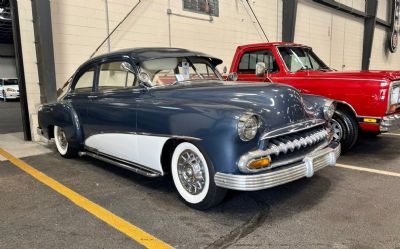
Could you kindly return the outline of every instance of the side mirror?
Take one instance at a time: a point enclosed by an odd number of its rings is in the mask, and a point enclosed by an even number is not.
[[[237,81],[238,77],[237,73],[233,72],[234,73],[229,73],[227,79],[229,81]]]
[[[256,65],[255,73],[257,77],[263,77],[265,76],[266,66],[264,62],[258,62]]]
[[[152,86],[151,82],[150,77],[146,72],[140,72],[138,76],[139,84],[140,84],[146,88],[148,88]]]
[[[135,73],[133,68],[131,64],[127,62],[122,62],[120,66],[120,69],[127,72],[134,73]]]

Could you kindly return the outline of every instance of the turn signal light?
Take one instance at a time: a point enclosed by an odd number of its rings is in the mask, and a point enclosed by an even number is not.
[[[269,158],[263,158],[255,160],[250,163],[249,163],[248,167],[252,169],[257,169],[269,166],[271,162],[271,159]]]

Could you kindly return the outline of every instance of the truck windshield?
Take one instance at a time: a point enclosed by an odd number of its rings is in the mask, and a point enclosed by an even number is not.
[[[140,70],[145,72],[149,75],[150,81],[149,83],[153,86],[171,85],[176,83],[189,81],[204,80],[220,80],[222,79],[220,75],[216,69],[204,58],[184,57],[176,57],[172,58],[163,58],[144,61],[140,63]]]
[[[327,70],[331,71],[331,69],[320,59],[315,54],[310,48],[304,47],[288,47],[278,47],[278,51],[279,51],[285,64],[290,72],[295,72],[305,70]]]
[[[4,79],[4,85],[18,85],[18,80],[16,79]]]

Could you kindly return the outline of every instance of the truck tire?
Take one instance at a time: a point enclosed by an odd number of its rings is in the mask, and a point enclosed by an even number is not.
[[[354,146],[358,139],[359,131],[358,123],[357,122],[353,114],[348,111],[344,110],[337,109],[334,114],[333,119],[331,124],[334,132],[334,139],[338,139],[336,135],[340,132],[337,128],[341,129],[341,135],[340,140],[342,152],[345,152],[349,150]],[[340,127],[338,127],[337,126],[335,130],[335,125]]]
[[[171,163],[171,171],[174,184],[179,195],[185,204],[193,208],[200,210],[204,210],[215,206],[221,202],[225,196],[227,191],[226,190],[215,185],[214,179],[215,171],[210,161],[194,144],[187,142],[183,142],[176,147],[173,153]]]

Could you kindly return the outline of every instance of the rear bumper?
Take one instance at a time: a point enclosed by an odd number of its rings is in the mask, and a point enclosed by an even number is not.
[[[229,174],[217,172],[214,179],[217,186],[224,188],[245,191],[252,191],[270,188],[276,186],[284,184],[305,177],[312,177],[315,172],[327,166],[334,166],[338,157],[340,156],[341,148],[339,143],[333,143],[328,147],[308,155],[300,162],[287,166],[283,166],[267,172],[259,174]]]
[[[5,95],[6,99],[18,99],[20,97],[19,94],[20,93],[9,93],[7,91]]]
[[[380,131],[382,132],[386,132],[396,130],[400,130],[400,114],[391,114],[393,115],[384,116],[380,122]]]

